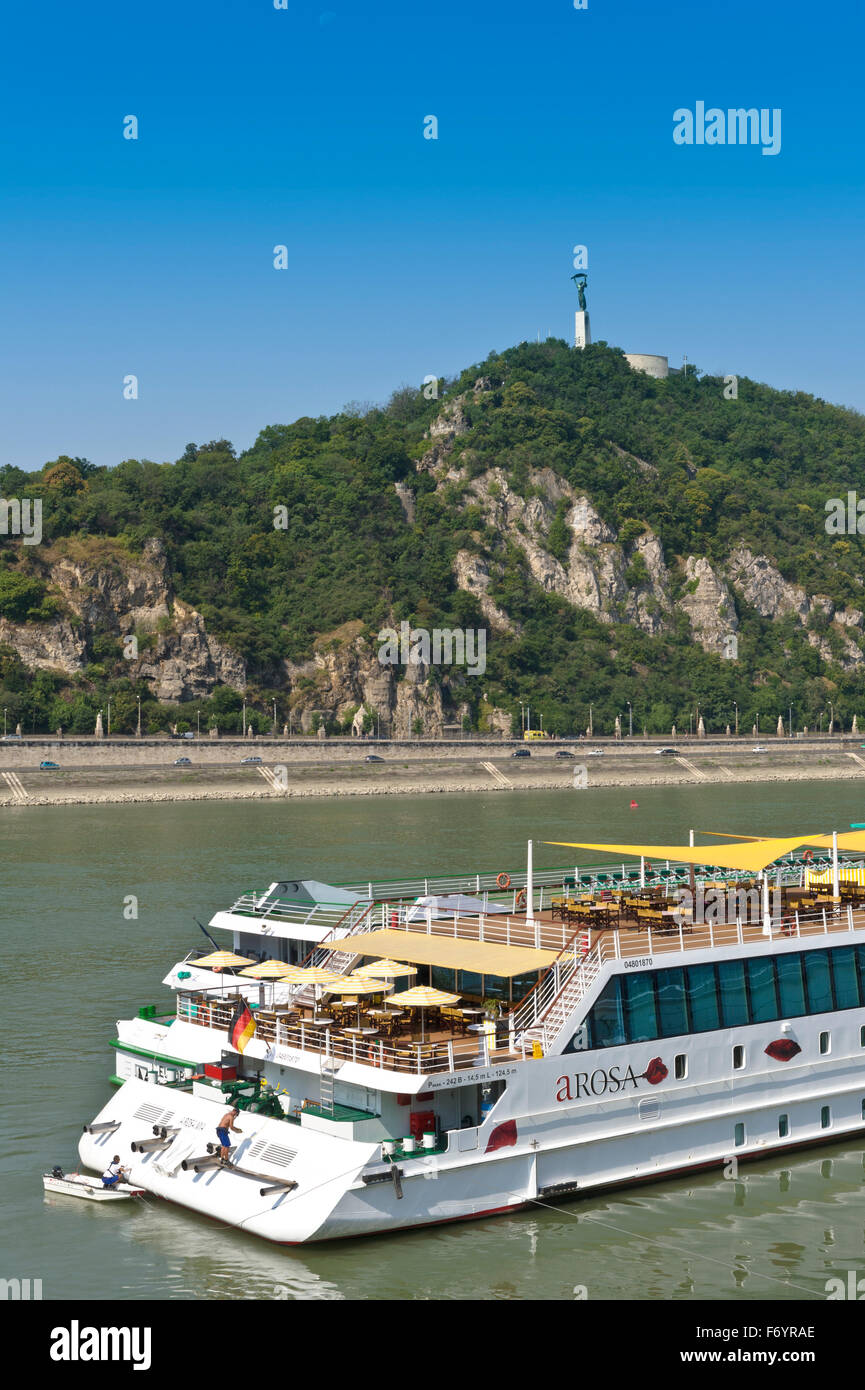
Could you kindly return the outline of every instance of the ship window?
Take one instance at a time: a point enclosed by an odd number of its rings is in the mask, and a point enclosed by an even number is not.
[[[862,1099],[861,1106],[861,1111],[862,1119],[865,1120],[865,1098]]]
[[[856,1007],[861,1003],[854,951],[852,947],[835,948],[831,953],[831,962],[834,987],[835,1007],[841,1009]]]
[[[720,990],[722,1021],[724,1026],[729,1027],[748,1023],[748,1003],[745,988],[744,960],[723,961],[718,964],[718,974]]]
[[[823,1055],[828,1054],[830,1050],[830,1035],[828,1031],[821,1031],[819,1035],[819,1052]]]
[[[679,969],[658,970],[656,977],[660,1037],[670,1037],[687,1034],[690,1030],[688,1024],[687,1007],[683,970]]]
[[[654,1040],[658,1035],[658,1031],[653,977],[649,971],[623,977],[628,1035],[631,1042]]]
[[[621,991],[621,976],[615,975],[607,984],[592,1009],[589,1021],[589,1047],[604,1047],[620,1045],[627,1041],[625,1029]]]
[[[735,1125],[734,1136],[734,1142],[735,1146],[742,1146],[745,1141],[745,1128],[744,1123],[738,1123]]]
[[[780,1138],[788,1137],[789,1131],[789,1123],[787,1114],[779,1115],[778,1128],[778,1133]]]
[[[825,1129],[830,1127],[831,1123],[831,1111],[829,1106],[824,1106],[821,1110],[821,1127]]]
[[[860,1027],[860,1046],[865,1047],[865,1026]]]
[[[761,1022],[778,1018],[778,1010],[775,981],[774,960],[768,957],[758,958],[747,960],[747,974],[751,1007],[751,1022]]]
[[[802,956],[790,953],[777,956],[775,962],[777,970],[781,1016],[786,1017],[801,1016],[806,1012],[802,968]]]
[[[687,1058],[685,1054],[679,1054],[675,1056],[674,1065],[674,1075],[677,1080],[685,1079],[687,1075]]]
[[[431,983],[434,988],[447,992],[456,992],[457,980],[456,971],[450,968],[434,966],[431,971]]]
[[[744,1067],[745,1063],[745,1053],[744,1046],[740,1045],[734,1045],[732,1052],[732,1063],[734,1069],[740,1069]]]
[[[714,963],[687,967],[686,974],[687,984],[693,1031],[710,1031],[720,1027],[719,1008]]]
[[[804,958],[809,1013],[818,1013],[831,1011],[833,1007],[831,981],[828,954],[825,950],[807,952]]]

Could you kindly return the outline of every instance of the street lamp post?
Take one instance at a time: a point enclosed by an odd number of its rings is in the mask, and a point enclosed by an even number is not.
[[[196,710],[197,734],[197,738],[200,738],[200,707]]]
[[[792,705],[789,708],[789,736],[792,740]]]
[[[4,739],[7,732],[7,710],[5,707],[3,712],[4,716]]]
[[[589,706],[589,737],[593,739],[593,707],[591,703]]]
[[[739,729],[739,711],[737,702],[734,701],[735,715],[735,736],[738,737]]]
[[[110,737],[111,731],[111,701],[109,697],[107,704],[107,736]]]
[[[246,701],[244,697],[242,708],[242,728],[241,732],[244,739],[246,736]]]
[[[632,704],[630,700],[627,701],[629,712],[629,738],[632,738],[633,734]]]
[[[273,734],[276,738],[277,728],[277,723],[276,700],[274,696],[273,703]]]
[[[141,726],[141,697],[137,695],[137,732],[136,736],[140,738],[142,733]]]
[[[830,733],[834,731],[834,706],[832,701],[828,701],[829,706],[830,710],[830,720],[829,729]]]
[[[822,737],[822,722],[824,717],[825,711],[821,711],[819,717],[819,732]]]

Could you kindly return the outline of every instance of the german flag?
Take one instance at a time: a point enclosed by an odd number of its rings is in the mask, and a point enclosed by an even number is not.
[[[238,1003],[229,1028],[229,1040],[234,1050],[242,1053],[255,1032],[255,1020],[245,1000],[241,998]]]

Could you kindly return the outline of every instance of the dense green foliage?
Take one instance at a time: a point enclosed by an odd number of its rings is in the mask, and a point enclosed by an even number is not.
[[[632,547],[647,525],[659,537],[680,590],[676,559],[694,553],[723,563],[738,542],[771,559],[785,578],[840,604],[863,605],[863,539],[826,535],[825,504],[865,479],[865,418],[802,393],[780,392],[740,377],[737,399],[725,399],[724,381],[690,372],[661,382],[632,371],[620,353],[600,343],[580,352],[552,340],[493,355],[442,386],[437,401],[404,387],[383,407],[271,426],[239,457],[225,439],[192,446],[173,464],[130,459],[109,470],[63,456],[32,476],[10,466],[0,471],[0,496],[43,497],[44,540],[109,538],[132,554],[152,535],[164,540],[178,594],[204,614],[209,629],[246,657],[264,728],[269,700],[283,691],[282,658],[307,658],[316,638],[358,619],[372,637],[382,625],[408,619],[421,627],[485,626],[475,597],[456,588],[452,561],[459,548],[478,552],[491,567],[491,595],[519,626],[519,636],[489,636],[486,674],[453,690],[453,703],[469,702],[476,725],[491,704],[518,712],[521,698],[560,734],[585,728],[591,702],[596,730],[607,731],[632,700],[635,729],[668,732],[674,720],[682,729],[698,704],[710,729],[734,722],[734,701],[747,728],[758,711],[765,729],[793,704],[794,723],[814,725],[831,699],[837,720],[865,714],[865,675],[822,659],[795,621],[769,623],[740,603],[739,660],[726,662],[694,645],[684,617],[673,634],[651,638],[624,623],[604,624],[533,583],[522,550],[487,524],[467,484],[493,466],[505,471],[511,490],[530,497],[530,468],[549,467],[589,498],[629,552],[627,583],[638,589],[647,578],[644,560]],[[106,638],[77,684],[50,673],[28,674],[9,653],[0,663],[0,700],[35,727],[92,725],[93,712],[113,696],[117,727],[133,727],[140,694],[150,729],[176,717],[123,677],[115,639]],[[0,546],[0,615],[16,621],[45,621],[53,612],[35,550],[5,541]],[[431,445],[425,433],[446,400],[460,396],[467,425],[451,456],[466,463],[465,480],[444,485],[414,463]],[[202,719],[236,720],[241,697],[219,691],[201,706]],[[566,506],[558,506],[547,547],[560,560],[568,554]],[[395,483],[413,496],[415,520],[409,525]],[[829,629],[825,640],[840,651],[838,634]]]

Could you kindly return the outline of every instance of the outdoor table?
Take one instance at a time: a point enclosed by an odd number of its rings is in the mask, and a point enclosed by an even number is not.
[[[369,1009],[367,1012],[370,1017],[382,1018],[384,1019],[398,1017],[402,1015],[395,1011],[383,1009]]]
[[[486,1030],[486,1025],[479,1023],[468,1024],[467,1031],[475,1033],[484,1033]]]
[[[460,1012],[465,1016],[481,1016],[484,1012],[482,1008],[465,1007],[460,1009]]]
[[[334,1019],[329,1016],[316,1016],[310,1020],[306,1020],[307,1026],[328,1026],[334,1023]]]
[[[375,1028],[371,1028],[353,1026],[343,1029],[345,1033],[362,1037],[373,1037],[378,1035],[379,1029]]]

